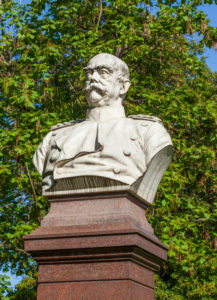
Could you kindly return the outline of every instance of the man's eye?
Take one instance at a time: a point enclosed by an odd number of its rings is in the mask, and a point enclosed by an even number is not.
[[[100,75],[108,75],[109,74],[108,70],[104,69],[100,69],[99,72]]]

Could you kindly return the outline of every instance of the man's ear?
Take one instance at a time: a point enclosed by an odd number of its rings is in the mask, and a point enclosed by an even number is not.
[[[125,80],[127,81],[122,82],[122,86],[120,90],[120,95],[122,95],[126,94],[131,84],[129,80]]]

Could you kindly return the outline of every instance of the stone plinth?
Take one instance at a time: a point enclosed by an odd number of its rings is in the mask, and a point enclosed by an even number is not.
[[[37,229],[31,234],[24,237],[25,243],[25,248],[39,264],[37,300],[134,300],[154,299],[154,272],[158,272],[161,264],[167,258],[167,248],[154,235],[153,229],[148,223],[145,217],[145,204],[126,192],[110,193],[74,196],[61,196],[49,198],[50,206],[50,211],[41,223],[41,227]]]

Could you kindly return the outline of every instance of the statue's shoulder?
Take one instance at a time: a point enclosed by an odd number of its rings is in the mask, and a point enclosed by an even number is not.
[[[50,131],[54,131],[60,129],[71,126],[73,126],[84,121],[85,120],[72,120],[68,122],[59,123],[50,128]]]
[[[131,115],[127,117],[135,120],[147,121],[146,122],[148,121],[151,122],[155,122],[159,123],[163,125],[163,124],[162,120],[155,116],[153,116],[138,114],[140,115]]]

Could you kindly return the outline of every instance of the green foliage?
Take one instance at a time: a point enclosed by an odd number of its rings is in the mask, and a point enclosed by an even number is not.
[[[156,299],[217,299],[216,257],[215,252],[217,239],[215,230],[217,206],[214,183],[215,151],[216,141],[215,128],[216,120],[215,105],[217,90],[217,75],[209,70],[204,62],[203,54],[204,46],[216,47],[217,39],[217,29],[210,26],[205,14],[196,9],[202,2],[198,0],[177,2],[168,0],[155,2],[130,0],[99,1],[59,0],[33,0],[28,7],[11,0],[6,0],[0,7],[0,97],[0,173],[1,177],[0,194],[0,260],[3,273],[10,269],[17,275],[25,274],[26,278],[11,293],[6,279],[3,275],[0,284],[2,298],[5,291],[11,299],[34,299],[36,266],[23,248],[22,236],[31,232],[47,212],[48,206],[46,201],[41,195],[40,177],[32,166],[31,159],[37,146],[52,125],[61,122],[84,117],[87,106],[84,97],[84,76],[82,69],[91,57],[101,52],[107,52],[119,56],[129,65],[132,84],[124,105],[128,114],[151,114],[162,118],[173,139],[175,151],[173,162],[166,173],[158,191],[154,206],[147,211],[148,218],[162,242],[169,246],[168,261],[164,266],[160,275],[156,275]],[[198,39],[188,38],[194,33]]]
[[[36,288],[37,284],[36,280],[37,274],[36,272],[32,277],[31,274],[29,274],[30,276],[23,278],[23,279],[20,283],[16,285],[16,288],[14,292],[9,292],[8,295],[8,299],[13,300],[29,300],[36,299]]]

